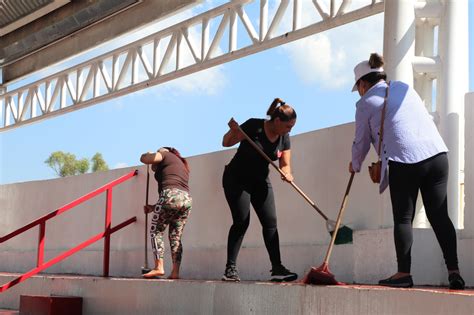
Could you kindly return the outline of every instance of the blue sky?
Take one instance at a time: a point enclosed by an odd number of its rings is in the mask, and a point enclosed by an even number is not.
[[[347,26],[306,38],[297,42],[262,52],[212,69],[87,108],[12,130],[0,134],[0,184],[51,178],[56,176],[43,162],[54,151],[63,150],[74,154],[79,158],[89,158],[100,151],[111,168],[137,165],[140,154],[166,145],[177,147],[186,157],[221,150],[221,139],[227,128],[227,122],[231,116],[241,123],[251,117],[263,117],[270,102],[276,97],[280,97],[295,107],[299,119],[292,132],[293,135],[353,121],[355,111],[354,104],[358,97],[350,91],[352,84],[352,68],[359,61],[367,58],[371,51],[382,51],[383,19],[381,14]],[[210,1],[164,23],[174,23],[178,20],[188,18],[226,1]],[[474,31],[470,32],[470,91],[474,91]],[[474,30],[474,0],[469,0],[469,29]],[[163,23],[155,27],[155,31],[163,27]],[[115,45],[119,45],[124,39],[119,39]],[[89,54],[78,59],[91,58]]]

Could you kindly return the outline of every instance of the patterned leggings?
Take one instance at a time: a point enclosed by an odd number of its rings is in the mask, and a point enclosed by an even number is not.
[[[150,232],[152,248],[156,259],[163,259],[164,253],[164,248],[163,235],[166,228],[169,224],[169,239],[171,250],[173,263],[180,264],[182,257],[182,245],[181,238],[189,213],[190,215],[192,204],[192,199],[187,192],[174,188],[170,189],[166,189],[161,192],[160,197],[155,207],[153,214]]]

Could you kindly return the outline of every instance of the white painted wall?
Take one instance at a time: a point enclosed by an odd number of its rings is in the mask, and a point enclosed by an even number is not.
[[[227,234],[232,220],[221,185],[223,167],[232,157],[234,149],[190,157],[191,179],[190,184],[194,202],[193,209],[184,234],[184,251],[182,277],[194,279],[219,279],[225,267]],[[362,173],[356,175],[349,199],[344,222],[356,231],[354,245],[337,245],[330,263],[331,269],[340,281],[372,283],[394,271],[395,263],[391,230],[392,218],[388,192],[380,196],[376,185],[371,183],[365,166]],[[345,124],[292,137],[292,153],[295,181],[330,218],[336,218],[349,176],[348,169],[354,124]],[[0,186],[0,199],[3,218],[0,222],[0,235],[4,235],[135,168],[128,168],[61,179],[20,183]],[[283,264],[302,275],[312,266],[321,264],[330,238],[323,220],[292,188],[273,173],[272,180],[275,190]],[[113,200],[113,226],[135,215],[139,221],[112,235],[111,276],[139,276],[144,256],[144,216],[142,212],[145,196],[146,168],[139,165],[139,175],[114,189]],[[105,196],[101,196],[52,221],[47,226],[46,239],[47,259],[101,231],[104,223]],[[250,280],[268,279],[270,264],[263,242],[260,225],[256,216],[252,212],[251,223],[237,262],[242,278]],[[22,272],[34,267],[38,228],[0,245],[0,272]],[[102,240],[88,249],[49,269],[48,273],[74,273],[100,275],[102,270]],[[420,250],[414,253],[414,261],[421,264],[413,268],[426,283],[437,284],[446,282],[441,254],[437,252]],[[432,231],[426,229],[417,240],[416,248],[439,248],[434,239]],[[474,284],[473,259],[468,257],[470,272],[468,283]],[[152,201],[157,198],[156,183],[152,181]],[[470,240],[466,247],[472,254],[474,242]],[[436,277],[424,276],[426,270],[436,273]],[[169,268],[169,250],[164,254]],[[366,163],[375,159],[373,150]],[[472,178],[471,172],[466,182],[466,190]],[[470,222],[474,223],[472,216],[465,215]],[[460,261],[464,260],[464,253],[460,253]],[[149,259],[151,265],[152,257],[150,250]],[[467,200],[472,205],[472,196]]]
[[[473,138],[474,130],[474,92],[470,92],[465,95],[465,147],[465,171],[464,175],[465,191],[465,196],[464,203],[465,201],[464,216],[464,229],[462,235],[465,238],[474,238],[474,136]]]

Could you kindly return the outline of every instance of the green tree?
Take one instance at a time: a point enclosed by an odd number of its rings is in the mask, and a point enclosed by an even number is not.
[[[48,158],[45,162],[49,167],[53,169],[58,176],[63,177],[87,173],[90,167],[90,162],[87,158],[83,158],[78,160],[75,155],[67,152],[59,151],[54,151]],[[101,171],[105,171],[109,169],[107,164],[103,158],[101,153],[97,153],[91,158],[92,166],[92,172]]]
[[[75,155],[70,153],[60,151],[56,151],[51,154],[45,162],[48,166],[52,168],[58,176],[63,177],[74,175],[76,174],[77,167],[77,163]]]
[[[76,162],[76,174],[82,174],[86,173],[89,169],[90,164],[88,159],[86,158],[82,158],[84,159],[78,160]]]
[[[102,171],[106,171],[110,169],[109,168],[107,164],[104,159],[103,160],[102,154],[97,152],[91,159],[92,163],[92,172]]]

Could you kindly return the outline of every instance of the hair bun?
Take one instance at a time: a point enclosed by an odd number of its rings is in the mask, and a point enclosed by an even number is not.
[[[369,65],[372,69],[375,68],[379,68],[383,66],[384,64],[384,60],[382,56],[377,53],[373,53],[370,55],[369,62],[368,60]]]

